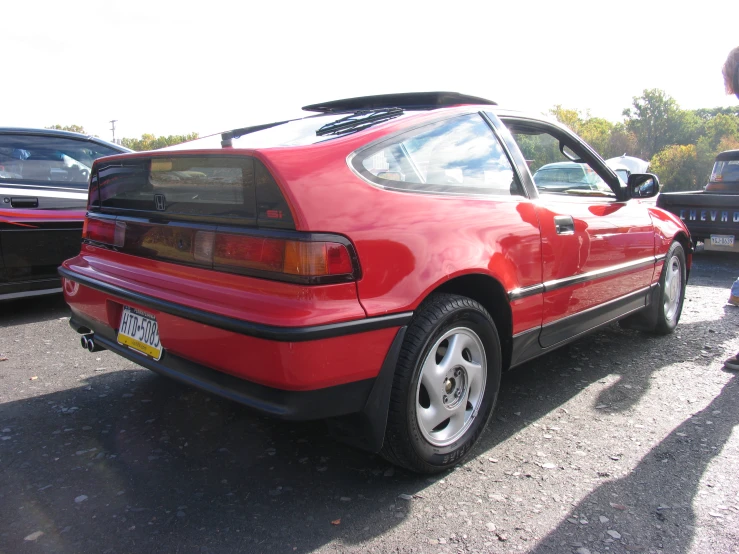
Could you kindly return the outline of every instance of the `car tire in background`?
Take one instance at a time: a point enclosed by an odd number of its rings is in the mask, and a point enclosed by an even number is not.
[[[437,473],[455,465],[465,458],[486,426],[497,400],[502,367],[500,340],[493,320],[483,306],[470,298],[449,294],[434,294],[419,307],[406,333],[395,374],[390,400],[388,421],[382,455],[391,462],[417,472]]]

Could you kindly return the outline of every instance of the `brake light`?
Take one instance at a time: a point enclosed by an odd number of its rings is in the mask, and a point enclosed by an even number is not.
[[[310,284],[343,282],[360,278],[358,267],[352,256],[353,249],[346,239],[331,235],[304,235],[292,233],[296,238],[263,234],[245,234],[221,231],[216,228],[206,229],[177,225],[87,217],[83,229],[83,239],[97,245],[113,246],[118,250],[132,255],[174,262],[232,273],[240,273],[260,277]]]
[[[114,245],[115,235],[115,220],[106,220],[86,218],[83,233],[84,238],[90,241],[110,245]]]
[[[223,233],[216,233],[213,257],[214,267],[231,267],[272,272],[309,278],[339,275],[352,275],[354,271],[349,251],[344,244],[324,241],[304,241]]]
[[[104,219],[88,218],[85,219],[83,226],[83,238],[89,241],[119,247],[123,247],[125,240],[126,222]]]
[[[225,234],[218,233],[215,238],[213,261],[214,266],[227,266],[278,272],[282,271],[284,255],[284,241],[276,239],[243,235]]]
[[[327,243],[328,274],[332,275],[337,274],[345,274],[353,272],[353,266],[351,258],[347,249],[343,244]]]

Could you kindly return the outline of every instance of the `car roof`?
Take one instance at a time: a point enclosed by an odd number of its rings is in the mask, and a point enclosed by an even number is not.
[[[0,127],[0,135],[9,134],[35,136],[41,136],[72,139],[77,140],[93,142],[119,151],[122,153],[131,152],[131,150],[121,145],[115,144],[93,136],[69,131],[54,129],[28,128],[18,127]]]
[[[739,160],[739,150],[730,150],[719,153],[716,157],[716,161],[726,161]]]

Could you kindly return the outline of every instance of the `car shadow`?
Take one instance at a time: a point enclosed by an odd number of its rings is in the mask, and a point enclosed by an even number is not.
[[[723,483],[705,479],[705,473],[709,465],[722,450],[739,421],[739,409],[736,402],[739,386],[737,378],[733,377],[709,405],[686,420],[655,446],[625,477],[603,483],[574,506],[556,529],[543,538],[531,552],[541,554],[562,551],[572,551],[582,545],[599,550],[605,547],[613,551],[645,552],[654,548],[676,554],[694,552],[694,531],[696,526],[695,499],[698,494],[706,494],[714,488],[719,496]],[[707,514],[714,518],[723,518],[727,515],[718,509]],[[725,475],[726,481],[733,480],[733,476]]]
[[[354,544],[386,532],[407,516],[410,497],[429,485],[425,478],[396,469],[377,456],[342,445],[329,436],[324,423],[285,423],[260,417],[234,403],[204,394],[144,370],[119,370],[86,378],[82,386],[0,405],[0,522],[0,543],[7,552],[25,552],[30,543],[23,538],[40,531],[44,534],[33,541],[35,549],[54,552],[202,551],[284,551],[309,552],[333,540]]]
[[[10,327],[52,320],[70,316],[70,310],[65,302],[62,294],[61,293],[0,302],[0,329]]]

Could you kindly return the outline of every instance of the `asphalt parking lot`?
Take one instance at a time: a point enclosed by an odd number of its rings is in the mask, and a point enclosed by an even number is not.
[[[0,360],[0,410],[0,553],[257,552],[463,552],[602,553],[638,552],[693,553],[739,551],[739,388],[736,375],[722,369],[722,360],[739,350],[739,309],[726,305],[730,285],[739,274],[739,257],[703,252],[697,255],[680,326],[674,335],[656,338],[613,325],[505,375],[498,409],[475,454],[461,467],[430,479],[393,468],[379,457],[335,443],[321,423],[293,424],[267,420],[229,402],[183,387],[107,352],[89,353],[80,348],[78,336],[67,326],[68,312],[61,297],[50,297],[0,304]]]

